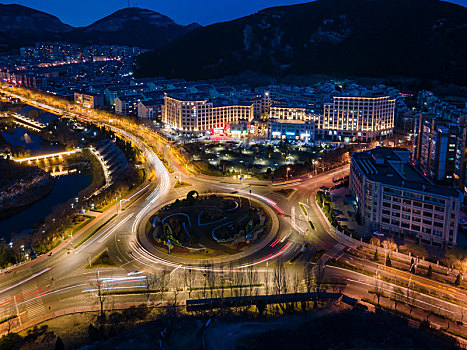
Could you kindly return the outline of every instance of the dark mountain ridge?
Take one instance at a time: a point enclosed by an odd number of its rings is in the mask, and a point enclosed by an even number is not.
[[[318,0],[310,3],[269,8],[252,15],[228,22],[219,23],[196,29],[162,49],[142,55],[138,61],[137,72],[139,76],[159,75],[192,79],[212,78],[238,74],[245,71],[252,71],[273,76],[317,74],[326,74],[342,76],[372,76],[377,77],[394,75],[445,80],[467,85],[467,9],[461,6],[435,0]]]
[[[63,23],[56,17],[21,5],[0,5],[0,51],[17,49],[22,46],[32,45],[38,41],[57,41],[74,42],[82,44],[110,44],[134,46],[154,49],[165,45],[194,29],[201,27],[195,23],[185,26],[176,23],[168,17],[154,11],[134,7],[121,9],[99,20],[88,26],[76,28]]]

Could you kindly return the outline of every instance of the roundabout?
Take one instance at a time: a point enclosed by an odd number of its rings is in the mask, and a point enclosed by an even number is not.
[[[243,261],[251,261],[251,257],[270,245],[279,233],[279,218],[272,208],[258,200],[230,193],[207,193],[199,194],[192,190],[185,196],[159,206],[142,218],[141,223],[138,228],[136,240],[130,243],[132,258],[147,266],[155,267],[160,264],[173,267],[181,265],[185,268],[210,264],[229,264],[240,266]]]

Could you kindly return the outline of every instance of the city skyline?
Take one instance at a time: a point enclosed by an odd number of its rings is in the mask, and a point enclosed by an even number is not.
[[[0,350],[131,349],[299,349],[387,349],[461,350],[467,342],[467,8],[439,0],[320,0],[296,5],[296,0],[187,1],[159,2],[144,0],[91,1],[23,0],[20,6],[0,2]],[[188,23],[222,21],[202,28]]]
[[[151,0],[122,0],[114,1],[106,0],[97,2],[89,0],[80,1],[81,7],[72,6],[72,2],[66,2],[54,0],[43,1],[39,0],[6,1],[1,0],[0,4],[17,4],[33,8],[48,13],[57,17],[64,23],[76,27],[87,26],[104,17],[109,15],[114,12],[127,7],[137,7],[149,9],[158,12],[171,18],[177,23],[186,25],[195,22],[204,26],[220,22],[232,20],[253,14],[263,9],[271,7],[306,3],[311,1],[283,0],[262,0],[221,2],[213,0],[205,0],[195,3],[188,0],[180,0],[168,2],[162,2],[158,4]],[[467,7],[467,0],[452,0],[447,2]]]

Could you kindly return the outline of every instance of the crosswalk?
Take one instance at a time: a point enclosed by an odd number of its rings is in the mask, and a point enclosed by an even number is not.
[[[25,286],[21,288],[22,293],[25,297],[25,300],[29,300],[24,304],[26,311],[29,321],[45,314],[45,307],[42,298],[38,298],[34,299],[35,294],[34,292],[38,289],[36,281],[31,283],[25,284]]]
[[[342,251],[345,247],[345,245],[339,243],[335,245],[330,249],[326,251],[326,255],[330,257],[330,258],[334,258],[335,257],[342,252]]]

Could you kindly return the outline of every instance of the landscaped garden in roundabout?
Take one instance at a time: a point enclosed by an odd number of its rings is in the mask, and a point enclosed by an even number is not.
[[[247,250],[267,235],[271,226],[271,219],[260,203],[247,198],[233,195],[226,195],[212,194],[200,195],[195,191],[190,191],[185,198],[179,199],[163,207],[156,213],[150,217],[148,236],[158,249],[171,254],[195,258],[211,258],[235,254]]]

